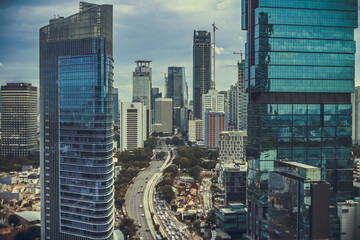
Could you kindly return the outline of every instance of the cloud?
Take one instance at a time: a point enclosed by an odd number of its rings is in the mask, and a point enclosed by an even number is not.
[[[225,52],[224,48],[220,47],[216,47],[215,45],[215,50],[216,54],[221,55],[219,54],[224,54]]]
[[[0,67],[4,67],[3,63],[0,62]]]

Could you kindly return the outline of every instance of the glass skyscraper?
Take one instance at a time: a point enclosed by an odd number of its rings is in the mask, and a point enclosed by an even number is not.
[[[193,105],[194,119],[202,119],[202,95],[207,93],[211,86],[211,37],[210,32],[204,31],[198,31],[194,30],[193,47]]]
[[[99,5],[80,2],[80,12],[66,18],[62,17],[50,20],[50,24],[40,29],[40,84],[41,144],[41,200],[42,208],[41,239],[79,240],[90,239],[113,239],[114,212],[113,187],[113,128],[112,124],[113,116],[113,70],[112,47],[112,5]]]
[[[352,185],[351,137],[351,94],[354,90],[354,75],[355,53],[354,30],[358,24],[357,0],[243,0],[242,5],[242,29],[247,31],[245,80],[245,87],[249,95],[248,116],[248,145],[247,150],[249,162],[248,179],[248,234],[254,239],[264,239],[268,237],[267,225],[268,211],[268,172],[273,170],[273,160],[282,159],[306,164],[321,168],[321,180],[330,183],[330,202],[342,201],[351,197]]]
[[[168,71],[167,98],[173,98],[173,104],[174,112],[173,123],[174,127],[181,129],[181,131],[186,131],[187,127],[187,118],[188,96],[188,92],[185,74],[185,67],[177,67],[171,66],[173,67],[168,67]]]

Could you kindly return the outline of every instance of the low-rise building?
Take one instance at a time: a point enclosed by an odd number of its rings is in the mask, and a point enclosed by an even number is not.
[[[222,164],[220,172],[222,179],[221,183],[222,183],[224,188],[224,192],[225,204],[228,204],[232,202],[238,202],[246,205],[246,184],[247,168],[247,164],[230,163],[226,164]]]
[[[230,203],[227,207],[215,206],[215,214],[216,226],[222,230],[223,231],[231,235],[245,233],[247,228],[247,210],[244,204],[240,203]]]

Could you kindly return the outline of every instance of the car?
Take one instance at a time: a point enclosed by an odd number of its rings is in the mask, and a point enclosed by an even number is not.
[[[143,217],[146,215],[142,214],[142,218]]]
[[[141,228],[141,224],[139,224],[138,227]]]
[[[141,203],[139,207],[142,208],[143,206]]]
[[[148,233],[150,231],[148,227],[146,230]]]

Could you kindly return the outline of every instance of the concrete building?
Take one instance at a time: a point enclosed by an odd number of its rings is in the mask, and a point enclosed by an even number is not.
[[[211,87],[211,36],[210,32],[206,31],[198,31],[194,30],[193,43],[193,105],[194,119],[201,119],[203,115],[202,114],[202,95],[207,93]]]
[[[159,88],[152,88],[151,91],[151,98],[152,96],[151,100],[153,108],[152,115],[152,124],[156,123],[155,122],[155,100],[156,98],[160,98],[162,97],[162,93],[159,90]]]
[[[327,239],[329,235],[329,202],[330,198],[329,183],[321,182],[321,169],[316,167],[299,163],[288,161],[274,161],[274,171],[269,173],[268,187],[269,191],[269,212],[268,225],[269,239]],[[248,209],[248,221],[251,221],[252,209]]]
[[[248,98],[248,94],[245,90],[245,61],[243,60],[237,64],[238,68],[238,80],[236,84],[237,92],[237,98],[238,96],[237,103],[237,129],[240,130],[246,131],[247,129],[247,112]]]
[[[203,120],[197,119],[199,120],[190,120],[188,121],[189,127],[188,126],[189,141],[191,142],[195,142],[201,140],[203,140]]]
[[[228,111],[228,116],[229,116],[228,120],[228,124],[229,130],[238,130],[238,100],[239,98],[237,89],[237,85],[233,86],[232,84],[230,87],[230,88],[227,93],[227,99],[229,108]]]
[[[353,144],[359,145],[360,141],[360,86],[356,87],[354,93],[351,94],[352,112],[352,140]]]
[[[173,125],[173,114],[172,99],[168,98],[159,98],[155,99],[155,122],[153,132],[155,132],[172,133]]]
[[[205,113],[207,110],[214,111],[219,111],[226,112],[225,105],[225,95],[220,93],[216,90],[214,89],[210,89],[207,94],[203,94],[202,99],[202,117],[201,119],[205,121]],[[205,134],[205,123],[204,125],[203,134]],[[205,139],[205,135],[203,135],[203,139]]]
[[[50,20],[49,24],[40,29],[40,127],[41,204],[41,239],[79,240],[92,239],[112,240],[114,228],[114,192],[113,179],[114,173],[113,150],[113,47],[112,39],[113,28],[113,5],[100,5],[84,2],[80,2],[79,12],[65,18],[61,17]]]
[[[147,134],[146,130],[147,120],[146,116],[147,112],[147,109],[142,102],[136,102],[132,103],[126,102],[122,102],[120,109],[121,118],[120,125],[120,151],[128,150],[131,151],[135,149],[135,148],[139,148],[144,147],[144,142],[146,139]]]
[[[237,163],[242,164],[246,163],[246,153],[247,137],[247,133],[244,131],[225,131],[219,133],[219,158],[220,162],[225,163]]]
[[[153,110],[152,101],[152,97],[151,93],[152,89],[152,69],[150,66],[151,61],[145,60],[138,60],[135,61],[137,65],[133,74],[133,93],[132,102],[143,102],[145,107],[147,108],[147,133],[151,132],[152,120],[152,108]]]
[[[246,232],[247,220],[246,216],[247,214],[246,205],[245,205],[241,203],[229,203],[228,207],[224,206],[215,206],[215,219],[217,228],[219,228],[223,231],[229,234],[234,238],[230,238],[232,239],[240,239],[241,235],[237,236],[238,235]]]
[[[217,111],[213,111],[207,110],[205,114],[204,129],[204,141],[205,147],[210,148],[214,148],[218,147],[219,143],[219,136],[220,132],[227,131],[228,127],[227,125],[228,121],[226,112]]]
[[[360,202],[357,202],[350,200],[343,202],[338,202],[337,205],[337,211],[340,221],[340,240],[351,240],[360,239]]]
[[[13,157],[22,156],[27,157],[29,152],[29,151],[37,149],[37,116],[38,112],[37,95],[37,87],[32,86],[30,83],[8,83],[4,86],[1,86],[1,154],[4,158],[9,155]]]

